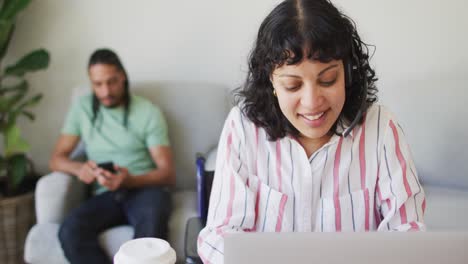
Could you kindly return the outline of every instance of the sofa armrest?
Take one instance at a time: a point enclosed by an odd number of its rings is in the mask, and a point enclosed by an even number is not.
[[[37,184],[35,194],[35,199],[37,223],[44,223],[48,222],[61,223],[69,211],[80,204],[80,202],[84,200],[86,193],[86,185],[80,182],[76,177],[60,172],[54,172],[42,177]]]

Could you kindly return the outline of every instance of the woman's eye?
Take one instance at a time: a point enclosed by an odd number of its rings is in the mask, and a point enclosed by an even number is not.
[[[323,87],[328,87],[333,85],[336,81],[336,79],[335,79],[331,81],[320,81],[320,85],[325,86]]]
[[[300,86],[301,85],[286,85],[284,86],[286,90],[291,91],[297,90]]]

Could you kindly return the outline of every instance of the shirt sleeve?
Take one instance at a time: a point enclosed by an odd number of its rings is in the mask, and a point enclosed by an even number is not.
[[[168,128],[166,120],[160,109],[152,104],[152,109],[149,121],[146,127],[145,136],[146,134],[145,140],[147,147],[164,146],[169,146]]]
[[[379,231],[420,231],[425,230],[424,217],[425,206],[426,200],[424,191],[419,181],[409,146],[407,143],[402,129],[395,119],[391,117],[388,122],[387,126],[380,159],[379,169],[380,173],[377,184],[376,206],[380,209],[381,221],[378,227]]]
[[[224,263],[224,238],[226,234],[244,232],[253,228],[254,224],[254,206],[255,200],[254,193],[250,188],[248,182],[248,171],[245,160],[246,152],[244,129],[241,122],[239,110],[236,109],[231,112],[226,121],[219,141],[216,168],[210,198],[207,223],[205,227],[200,233],[198,239],[198,253],[204,263]]]
[[[81,129],[80,122],[81,116],[83,112],[81,108],[80,100],[77,100],[72,106],[68,112],[66,116],[64,124],[61,131],[62,133],[63,134],[81,136]]]

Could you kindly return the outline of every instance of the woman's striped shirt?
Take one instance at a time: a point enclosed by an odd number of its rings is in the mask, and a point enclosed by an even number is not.
[[[211,193],[207,225],[199,234],[198,243],[198,252],[204,263],[223,263],[224,246],[223,238],[226,234],[234,232],[323,232],[360,231],[404,231],[425,229],[423,218],[425,207],[425,194],[419,182],[409,146],[405,140],[403,132],[392,113],[382,106],[374,105],[367,111],[362,125],[358,126],[346,137],[335,135],[323,146],[309,157],[298,141],[291,137],[285,137],[276,141],[269,141],[264,129],[256,126],[242,114],[238,106],[232,109],[225,123],[219,143],[215,175]]]

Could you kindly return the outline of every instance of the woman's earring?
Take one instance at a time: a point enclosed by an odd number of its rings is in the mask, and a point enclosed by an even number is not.
[[[277,94],[275,89],[273,89],[273,94],[276,98],[277,96]]]

